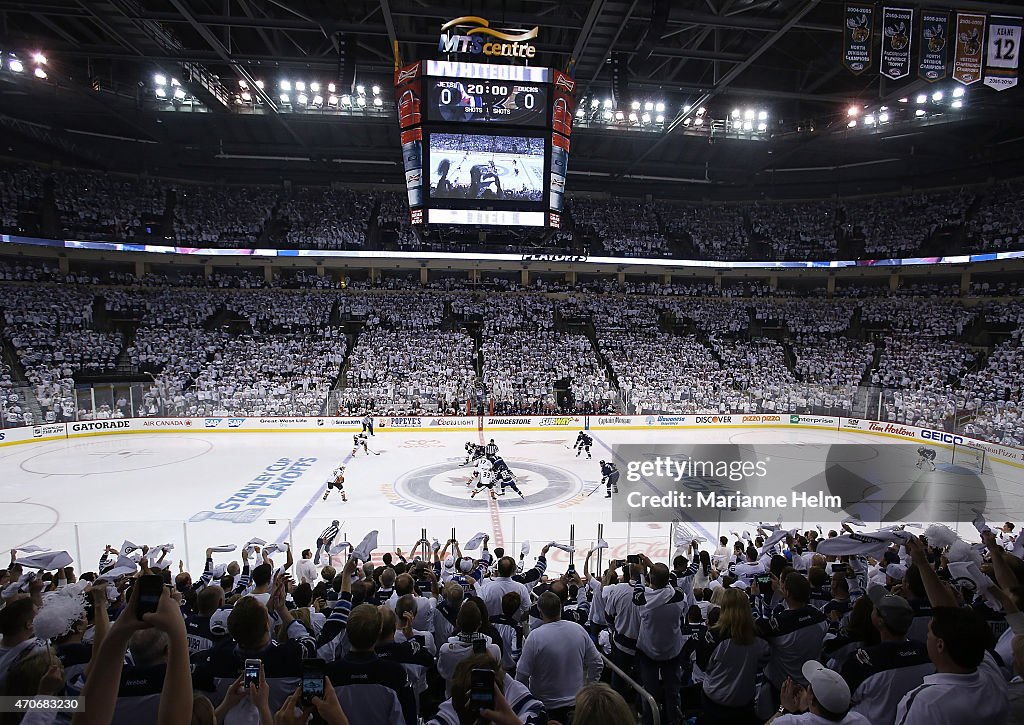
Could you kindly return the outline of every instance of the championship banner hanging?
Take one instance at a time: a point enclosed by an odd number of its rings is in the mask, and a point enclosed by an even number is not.
[[[847,5],[845,15],[843,64],[851,73],[858,75],[871,66],[872,62],[874,15],[874,5]]]
[[[984,44],[986,18],[985,14],[958,13],[956,27],[956,47],[954,59],[953,78],[964,85],[968,85],[978,82],[982,77],[982,55]]]
[[[1017,85],[1020,46],[1022,31],[1022,21],[1021,17],[991,16],[989,20],[989,32],[986,48],[986,59],[984,77],[984,85],[991,87],[998,91],[1010,89]]]
[[[880,73],[891,80],[898,80],[910,74],[911,45],[913,22],[913,9],[907,8],[896,8],[884,7],[883,12],[882,26],[883,28]]]
[[[944,11],[923,10],[921,14],[921,33],[919,43],[919,65],[918,74],[920,78],[929,82],[933,82],[944,79],[948,73],[946,68],[948,55],[949,13]]]

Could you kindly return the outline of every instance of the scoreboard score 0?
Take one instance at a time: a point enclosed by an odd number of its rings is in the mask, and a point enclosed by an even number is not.
[[[421,61],[395,71],[395,87],[412,223],[560,227],[574,103],[575,81],[558,71],[546,68],[439,61]]]

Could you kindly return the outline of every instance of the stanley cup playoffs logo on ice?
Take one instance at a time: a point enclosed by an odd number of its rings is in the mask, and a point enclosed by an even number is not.
[[[534,59],[536,52],[536,47],[528,42],[537,38],[539,33],[539,27],[513,32],[491,28],[488,20],[478,16],[461,16],[442,25],[438,48],[442,53],[466,53],[478,55]],[[457,33],[458,29],[466,32],[461,34]]]

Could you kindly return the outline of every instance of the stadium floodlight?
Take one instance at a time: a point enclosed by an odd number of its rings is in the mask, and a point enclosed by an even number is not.
[[[855,119],[851,119],[848,123],[848,128],[853,128],[857,126],[857,120]]]
[[[637,123],[638,121],[638,116],[636,112],[632,111],[631,111],[629,115],[629,121],[632,123]]]
[[[172,77],[170,81],[170,85],[174,87],[180,86],[181,85],[179,81],[176,78]]]
[[[688,117],[685,117],[683,121],[683,125],[686,126],[690,126],[692,121],[692,119]]]
[[[45,55],[41,52],[37,52],[33,53],[33,62],[39,65],[43,65],[47,64],[47,59]]]
[[[584,109],[581,107],[577,109],[575,114],[576,118],[580,119],[584,118],[586,114]]]
[[[323,105],[323,97],[318,94],[314,96],[312,103],[314,106],[318,107]]]
[[[644,106],[644,110],[648,111],[652,111],[655,110],[655,105],[653,101],[647,101]]]
[[[180,88],[175,89],[174,94],[174,98],[180,101],[185,99],[186,95],[184,89]]]
[[[746,109],[744,113],[744,119],[748,121],[752,121],[755,117],[755,111],[751,109]]]
[[[319,93],[320,89],[320,84],[317,82],[311,82],[309,85],[310,92]]]
[[[699,116],[694,119],[694,126],[697,127],[702,126],[704,122],[703,116]],[[659,116],[659,123],[663,122],[663,116]]]
[[[287,80],[281,80],[279,84],[281,91],[290,91],[292,87],[291,82]]]
[[[290,99],[288,94],[286,93],[281,93],[279,99],[280,97],[280,101],[284,104],[288,104],[290,103]]]
[[[915,100],[918,105],[923,104],[927,101],[927,97],[926,94],[920,93],[922,94],[918,94]]]
[[[702,106],[698,108],[697,113],[698,116],[704,116],[706,113],[706,108]]]
[[[866,116],[864,120],[867,125],[874,125],[876,121],[875,116],[870,114]]]
[[[751,121],[745,121],[743,124],[743,130],[749,132],[753,130],[753,125]]]
[[[640,101],[634,100],[631,105],[632,110],[636,111],[640,109],[641,105]]]
[[[373,95],[378,96],[376,95],[380,95],[381,89],[382,88],[378,85],[374,85],[371,90],[372,90]]]
[[[357,104],[361,107],[365,107],[367,102],[365,96],[366,95],[360,95],[357,100]]]
[[[655,110],[659,113],[663,113],[665,110],[665,106],[664,102],[658,102],[655,106]]]
[[[383,103],[381,98],[378,96],[374,98],[373,102],[374,106],[378,108],[382,107]]]
[[[651,117],[650,113],[644,112],[642,116],[641,115],[641,119],[644,124],[648,124],[651,123]]]
[[[958,100],[954,100],[951,104],[952,109],[961,109],[963,106],[963,101],[959,99],[956,99]]]
[[[335,95],[331,94],[328,98],[328,106],[334,107],[338,105],[339,98]]]
[[[335,93],[336,91],[336,84],[333,82],[329,82],[327,88],[328,92],[331,93]]]
[[[244,91],[241,95],[241,99],[246,102],[250,102],[252,97],[250,92],[248,91]]]
[[[240,88],[245,89],[249,88],[247,81],[243,79],[239,79],[239,84]]]
[[[763,133],[767,131],[767,124],[764,122],[760,122],[758,125],[757,130],[762,133]]]
[[[965,89],[961,87],[956,87],[952,94],[954,98],[959,98],[963,97],[965,93]]]
[[[688,104],[685,104],[683,108],[683,112],[688,114],[691,110],[692,106]]]
[[[306,85],[304,81],[298,81],[295,83],[295,87],[296,91],[303,92],[306,90]]]
[[[941,90],[937,90],[932,94],[931,98],[933,102],[938,102],[942,100],[944,96],[943,92]]]
[[[924,109],[917,109],[915,112],[915,117],[923,117],[926,113]]]
[[[613,116],[612,112],[609,110],[605,110],[603,113],[603,117],[605,121],[611,121]]]
[[[597,109],[600,105],[600,101],[598,99],[594,98],[591,102],[591,106],[593,109]]]
[[[735,119],[739,119],[741,115],[741,113],[740,109],[736,108],[732,110],[731,118]]]
[[[763,110],[758,113],[758,120],[764,122],[768,120],[768,112]]]
[[[304,93],[300,93],[297,98],[298,103],[301,105],[308,105],[308,96]]]
[[[264,89],[265,85],[264,81],[260,80],[256,80],[256,85],[260,90]]]
[[[615,116],[615,120],[619,122],[623,121],[625,117],[622,111],[616,111]]]
[[[343,106],[348,107],[352,106],[352,100],[350,95],[344,94],[341,98],[341,102]]]
[[[609,98],[604,100],[603,107],[606,109],[610,109],[613,107],[613,103],[611,99]]]
[[[898,99],[899,104],[900,103],[908,103],[909,100],[908,97],[902,97]]]
[[[166,92],[165,88],[161,87],[157,87],[155,93],[158,98],[166,98]]]
[[[365,96],[365,86],[363,85],[357,85],[357,94],[361,96]]]
[[[879,110],[883,112],[890,110],[889,109],[889,107],[885,105],[881,105]]]
[[[161,74],[156,74],[154,77],[154,83],[159,86],[166,85],[166,77]]]
[[[660,114],[656,117],[656,122],[660,124],[664,123],[665,119],[664,115]],[[701,119],[697,119],[698,123],[703,121]]]
[[[887,123],[889,120],[889,114],[884,112],[879,114],[878,119],[879,123]]]
[[[851,105],[847,110],[847,115],[850,117],[854,117],[858,114],[860,109],[856,106]]]

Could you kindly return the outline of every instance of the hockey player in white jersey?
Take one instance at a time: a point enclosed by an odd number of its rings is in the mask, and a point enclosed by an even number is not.
[[[347,497],[343,485],[345,480],[344,476],[345,466],[338,466],[332,473],[327,482],[327,487],[322,500],[326,501],[330,494],[332,489],[337,488],[343,501],[347,503]]]
[[[352,453],[353,458],[361,448],[369,456],[368,443],[367,444],[368,438],[364,431],[353,436],[354,442]]]
[[[476,488],[471,494],[471,498],[475,498],[478,493],[486,488],[489,491],[491,499],[495,499],[493,471],[493,466],[490,460],[485,457],[478,460],[471,480],[469,486],[475,484]]]

